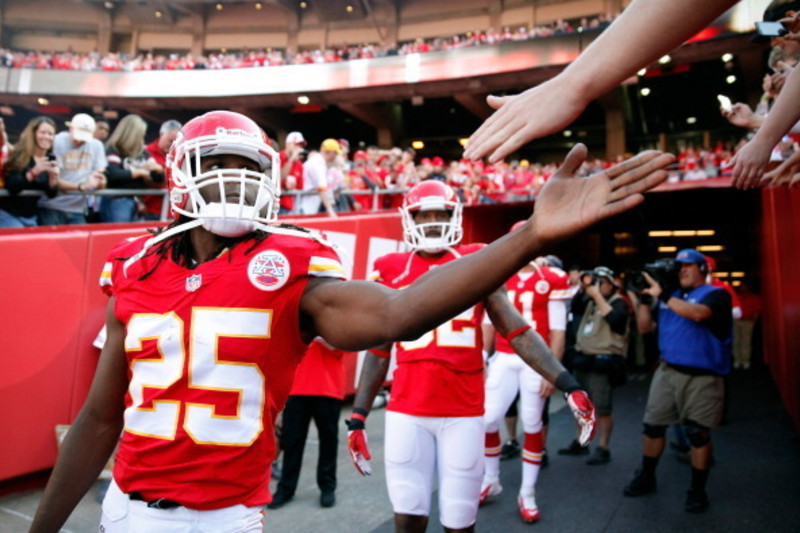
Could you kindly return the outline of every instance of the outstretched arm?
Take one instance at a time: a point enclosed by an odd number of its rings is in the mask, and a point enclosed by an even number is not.
[[[743,147],[737,152],[731,162],[733,169],[732,185],[739,188],[750,188],[759,185],[759,181],[769,160],[772,149],[800,118],[800,68],[795,68],[789,76],[772,109],[754,137]]]
[[[680,44],[703,28],[738,0],[708,0],[701,2],[693,0],[635,0],[611,26],[605,31],[573,62],[560,74],[548,81],[519,94],[502,98],[493,96],[486,98],[489,105],[497,110],[469,139],[464,156],[473,159],[487,157],[493,163],[506,157],[529,141],[561,130],[575,120],[591,101],[605,94],[641,68],[651,63]]]
[[[516,271],[529,262],[543,249],[562,239],[572,236],[602,220],[630,209],[643,201],[643,193],[664,181],[667,176],[663,168],[673,161],[673,156],[654,151],[645,152],[621,164],[586,178],[574,178],[575,173],[586,157],[586,147],[579,143],[568,155],[564,164],[548,181],[539,194],[533,215],[524,227],[497,240],[480,251],[433,269],[404,290],[392,290],[375,283],[355,281],[346,282],[314,279],[310,282],[300,302],[306,338],[318,334],[337,348],[354,351],[398,340],[412,340],[487,297]]]
[[[595,410],[586,392],[577,381],[561,364],[538,333],[532,329],[524,318],[510,303],[503,288],[494,292],[487,300],[487,310],[492,321],[500,334],[508,338],[513,349],[528,365],[544,377],[548,381],[564,392],[569,406],[580,428],[579,439],[580,444],[585,446],[594,435],[595,427]]]
[[[106,319],[108,335],[87,400],[67,434],[59,453],[55,467],[46,487],[30,529],[30,533],[57,532],[80,500],[96,479],[117,444],[123,426],[124,396],[128,386],[126,357],[124,351],[124,328],[114,314],[114,300],[112,296],[107,307]]]

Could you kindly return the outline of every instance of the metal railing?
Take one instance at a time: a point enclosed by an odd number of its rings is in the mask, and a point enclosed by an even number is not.
[[[93,191],[61,191],[59,195],[95,196],[100,197],[119,197],[148,196],[152,195],[165,197],[169,194],[167,189],[102,189]],[[408,188],[396,189],[355,190],[347,189],[341,189],[334,192],[338,194],[342,194],[353,197],[367,195],[372,196],[372,203],[370,211],[377,211],[381,210],[380,200],[382,195],[406,194]],[[36,190],[24,190],[14,196],[4,189],[0,189],[0,198],[29,197],[35,197],[44,196],[44,192]],[[309,190],[282,191],[281,196],[289,196],[299,199],[305,196],[311,196],[319,194],[317,191]],[[169,221],[169,202],[163,201],[160,216],[161,221]],[[299,212],[293,211],[287,214],[302,216]]]

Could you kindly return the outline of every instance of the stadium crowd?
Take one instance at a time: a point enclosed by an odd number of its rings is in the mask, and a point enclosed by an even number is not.
[[[508,27],[499,32],[492,28],[446,37],[422,38],[387,46],[374,43],[346,44],[323,48],[303,50],[293,53],[275,48],[229,52],[224,49],[208,55],[144,53],[132,54],[117,52],[102,54],[97,52],[81,53],[71,51],[61,52],[28,51],[0,49],[0,65],[11,68],[23,68],[92,71],[133,71],[249,68],[288,65],[327,63],[465,48],[511,41],[522,41],[586,31],[601,31],[613,21],[615,15],[601,15],[591,18],[583,18],[575,22],[560,19],[550,24],[530,27],[520,27],[515,31]]]
[[[146,121],[137,115],[127,114],[112,130],[107,122],[79,112],[67,125],[67,130],[57,135],[55,122],[46,116],[33,118],[12,146],[3,128],[0,132],[3,137],[1,185],[10,195],[0,198],[0,227],[20,227],[47,224],[98,222],[131,222],[162,219],[163,194],[136,195],[136,190],[165,189],[165,160],[170,146],[180,128],[180,122],[170,120],[161,125],[159,136],[151,141],[145,141]],[[329,138],[318,147],[308,146],[302,132],[290,132],[283,148],[273,141],[273,147],[283,157],[280,215],[310,215],[325,212],[334,217],[336,213],[396,209],[401,206],[403,193],[418,183],[432,178],[452,186],[464,205],[532,201],[557,167],[556,161],[503,160],[493,164],[461,158],[448,161],[439,156],[419,158],[413,148],[382,149],[372,145],[351,152],[349,140]],[[671,181],[707,179],[724,175],[732,152],[720,143],[713,149],[685,148],[678,156],[678,163],[671,173]],[[580,166],[579,175],[585,176],[611,167],[626,158],[620,157],[616,162],[591,157]],[[54,219],[42,214],[63,202],[71,204],[67,210],[78,217]],[[95,176],[76,174],[69,167],[79,160],[85,165],[90,159]],[[101,199],[91,193],[102,189],[119,191],[118,195],[104,193]],[[25,190],[41,191],[42,197],[16,195]],[[59,147],[58,138],[72,141]],[[793,142],[784,148],[791,153]]]

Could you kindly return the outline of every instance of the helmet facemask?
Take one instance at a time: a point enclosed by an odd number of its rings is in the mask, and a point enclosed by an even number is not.
[[[171,164],[172,179],[171,202],[173,213],[199,220],[206,230],[224,237],[237,237],[254,230],[259,225],[268,225],[276,222],[280,187],[280,166],[278,154],[269,146],[254,136],[249,138],[244,131],[218,128],[216,134],[189,139],[177,145]],[[201,165],[202,158],[225,154],[238,155],[255,162],[257,170],[246,168],[219,168],[203,172]]]
[[[405,243],[416,251],[422,251],[430,253],[438,253],[450,247],[457,245],[461,240],[463,235],[462,222],[462,205],[457,201],[451,201],[439,196],[421,197],[418,202],[408,205],[402,211],[402,219]],[[414,220],[414,214],[420,211],[444,210],[450,214],[449,221],[438,221],[418,223]]]

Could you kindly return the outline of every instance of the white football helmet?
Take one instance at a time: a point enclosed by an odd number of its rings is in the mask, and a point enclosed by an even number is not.
[[[280,191],[280,162],[278,154],[268,143],[266,135],[256,123],[243,115],[228,111],[212,111],[193,119],[185,124],[172,145],[167,157],[167,178],[170,195],[170,204],[173,216],[182,215],[197,221],[210,232],[225,237],[237,237],[254,230],[258,226],[276,222]],[[221,154],[239,155],[257,163],[259,170],[241,169],[216,169],[205,172],[201,171],[201,158]],[[216,199],[210,202],[207,197]]]
[[[437,180],[427,180],[411,188],[406,195],[401,209],[404,241],[409,246],[414,250],[435,253],[456,245],[461,241],[463,235],[462,222],[462,206],[457,195],[451,187]],[[414,213],[421,211],[432,211],[443,210],[450,213],[450,220],[445,222],[437,222],[417,223],[414,219]]]

